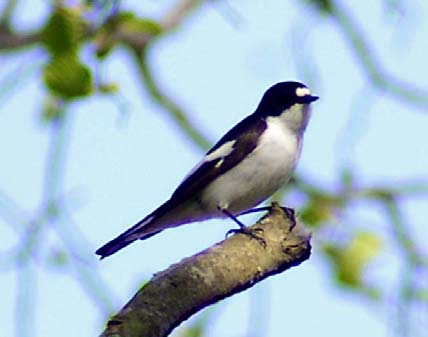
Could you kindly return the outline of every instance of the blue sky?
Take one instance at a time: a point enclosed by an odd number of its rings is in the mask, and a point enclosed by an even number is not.
[[[228,19],[231,14],[229,7],[220,2],[207,5],[189,19],[179,31],[159,41],[151,52],[152,66],[161,85],[185,107],[193,121],[214,141],[239,120],[253,111],[265,89],[278,81],[296,79],[307,83],[321,99],[315,103],[298,171],[305,176],[325,186],[334,186],[339,180],[338,171],[348,165],[355,170],[362,185],[426,178],[428,173],[427,110],[416,109],[370,87],[340,30],[328,20],[320,17],[298,2],[233,1],[229,4],[240,14],[238,19]],[[133,245],[100,263],[92,251],[137,221],[165,200],[202,154],[170,121],[141,88],[126,52],[119,49],[102,66],[104,77],[120,84],[120,99],[126,108],[125,114],[109,98],[97,96],[74,104],[69,109],[69,141],[63,192],[67,200],[68,215],[63,220],[65,230],[78,226],[90,249],[84,253],[89,261],[88,271],[96,267],[110,292],[113,306],[119,309],[144,281],[156,272],[223,239],[231,224],[227,221],[209,221],[167,231],[149,240]],[[259,322],[268,330],[263,336],[308,336],[312,335],[351,336],[386,336],[389,310],[338,289],[332,282],[328,268],[316,246],[316,232],[314,238],[315,247],[311,259],[300,266],[263,282],[250,290],[226,300],[218,306],[209,336],[244,336],[253,322],[252,310],[259,306],[267,308],[266,319]],[[0,152],[3,158],[0,170],[0,188],[31,214],[37,211],[43,196],[45,163],[50,139],[49,127],[39,121],[46,92],[36,74],[20,82],[11,94],[0,97]],[[364,24],[363,30],[387,69],[396,76],[427,89],[428,85],[426,66],[428,22],[424,18],[428,5],[420,1],[409,5],[409,18],[388,18],[382,5],[363,2],[353,4],[352,15]],[[36,270],[31,280],[35,290],[36,326],[33,336],[95,336],[101,331],[105,318],[91,298],[76,282],[73,272],[49,267]],[[1,297],[0,322],[6,337],[14,334],[14,310],[18,273],[13,269],[4,269],[0,274]],[[427,198],[406,201],[405,214],[413,232],[422,240],[428,233],[425,214]],[[373,280],[387,281],[384,286],[393,287],[391,279],[399,266],[393,257],[394,246],[385,241],[385,253],[374,262]],[[0,56],[0,78],[45,57],[42,51]],[[46,2],[23,1],[16,21],[23,29],[37,25],[46,14]],[[380,229],[387,225],[375,209],[356,205],[355,212],[349,218],[367,228]],[[148,2],[144,12],[139,1],[124,1],[125,6],[158,17],[170,1]],[[15,246],[19,238],[7,223],[0,217],[2,253]],[[44,253],[60,246],[60,238],[51,230],[42,244]],[[94,62],[88,47],[82,54],[90,62]],[[313,69],[309,77],[302,63]],[[79,240],[81,236],[71,231],[70,235]]]

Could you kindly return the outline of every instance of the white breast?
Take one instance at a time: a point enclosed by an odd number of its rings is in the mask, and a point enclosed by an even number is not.
[[[273,118],[269,117],[267,120],[267,128],[262,136],[256,149],[242,162],[229,171],[221,177],[212,182],[201,195],[201,200],[206,208],[214,211],[219,206],[228,208],[232,213],[238,213],[255,206],[276,192],[288,179],[294,169],[300,154],[301,144],[301,137],[291,130],[278,118]]]

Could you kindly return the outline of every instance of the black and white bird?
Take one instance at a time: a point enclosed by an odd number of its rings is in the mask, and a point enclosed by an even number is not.
[[[206,154],[200,163],[189,173],[167,201],[132,227],[97,250],[96,254],[104,258],[137,240],[144,240],[168,228],[180,226],[188,223],[215,218],[229,217],[240,225],[240,231],[245,232],[246,228],[237,218],[269,197],[287,182],[297,163],[301,152],[303,136],[311,114],[310,104],[319,98],[311,95],[309,89],[302,83],[290,81],[275,84],[266,91],[254,113],[245,118],[224,135]]]

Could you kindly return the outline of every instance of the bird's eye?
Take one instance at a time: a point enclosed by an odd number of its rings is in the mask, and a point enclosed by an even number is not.
[[[304,87],[300,87],[296,89],[295,93],[297,97],[302,97],[310,95],[310,90],[308,88]]]

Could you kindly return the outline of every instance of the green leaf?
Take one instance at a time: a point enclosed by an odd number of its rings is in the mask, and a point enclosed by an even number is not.
[[[119,85],[116,83],[102,83],[104,84],[100,84],[98,87],[99,92],[103,94],[113,94],[118,92],[119,90]]]
[[[329,196],[320,194],[318,195],[313,195],[302,210],[299,216],[304,223],[312,227],[316,227],[326,222],[331,221],[334,217],[334,209],[338,202],[333,198]]]
[[[377,235],[370,232],[363,231],[356,234],[354,238],[349,242],[347,246],[342,247],[331,244],[324,245],[324,250],[326,254],[330,259],[333,264],[337,281],[342,285],[353,288],[361,288],[365,287],[363,280],[364,272],[369,264],[379,253],[381,246],[381,242]]]
[[[96,51],[97,57],[101,59],[107,56],[116,45],[117,40],[115,35],[118,31],[132,34],[136,36],[139,34],[147,34],[152,36],[156,36],[162,34],[162,26],[157,22],[148,18],[141,18],[137,16],[132,12],[125,11],[109,18],[98,31],[95,38],[97,48]]]
[[[200,337],[204,336],[205,332],[205,328],[197,325],[193,326],[184,328],[180,331],[180,337]]]
[[[63,55],[54,58],[50,63],[45,66],[43,76],[45,84],[53,94],[65,99],[70,99],[89,95],[93,89],[93,84],[92,75],[90,69],[79,61],[76,57],[68,55]]]
[[[344,283],[351,285],[358,285],[362,283],[362,279],[363,273],[368,264],[379,252],[381,245],[379,238],[374,233],[364,232],[359,232],[345,249],[341,258],[339,266],[339,271],[338,278]]]
[[[134,13],[128,12],[124,12],[119,14],[116,18],[117,25],[122,29],[131,30],[129,31],[154,35],[158,35],[162,33],[162,29],[161,25],[157,22],[151,19],[147,18],[141,18],[137,17]]]
[[[41,37],[42,42],[47,50],[54,56],[65,54],[76,54],[83,34],[83,30],[84,26],[82,21],[76,12],[66,8],[58,7],[52,14],[42,32]]]
[[[111,51],[114,47],[116,43],[116,42],[113,36],[112,32],[106,29],[100,29],[98,33],[96,34],[95,38],[96,52],[96,56],[100,59],[102,59],[106,57]]]

